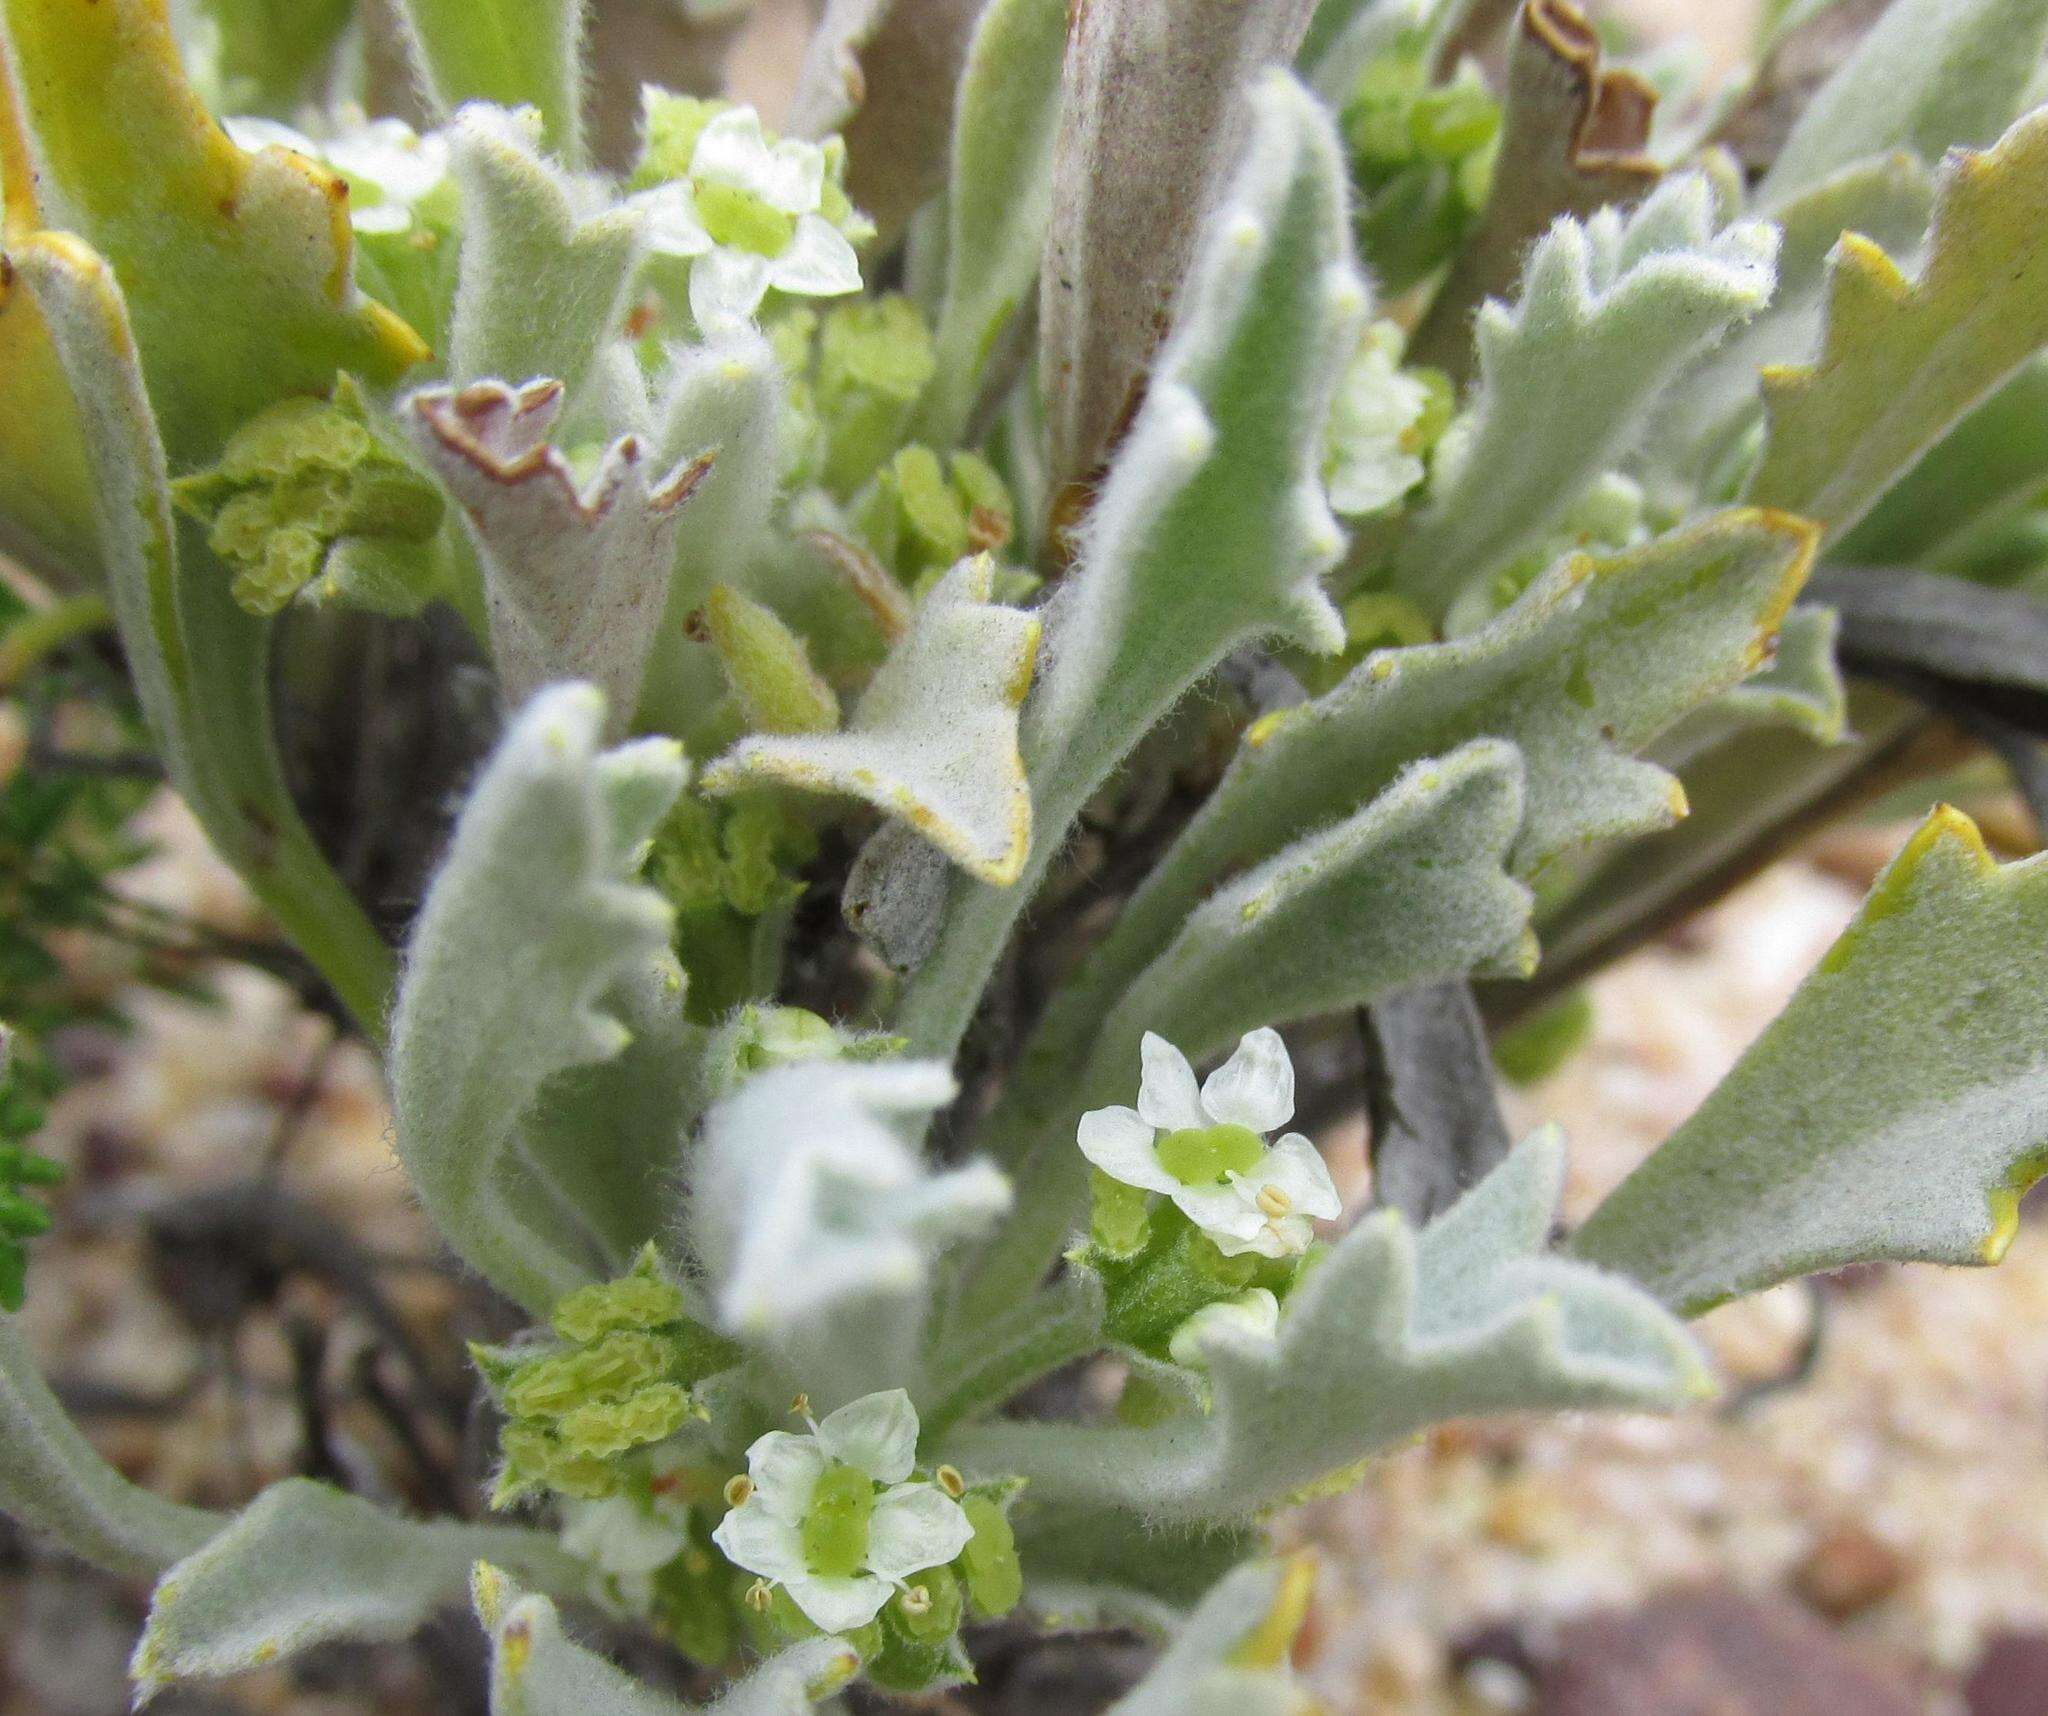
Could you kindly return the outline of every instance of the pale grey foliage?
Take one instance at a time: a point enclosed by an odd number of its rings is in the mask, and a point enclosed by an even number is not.
[[[399,1154],[426,1208],[460,1256],[508,1295],[540,1312],[595,1275],[597,1254],[575,1206],[576,1186],[542,1179],[519,1149],[518,1125],[551,1074],[619,1055],[629,1033],[602,1005],[616,984],[667,960],[671,911],[658,895],[630,879],[649,835],[684,782],[684,764],[674,743],[650,739],[602,753],[603,699],[589,686],[549,689],[526,704],[472,793],[415,929],[392,1029],[392,1080]]]
[[[1289,1298],[1276,1340],[1218,1337],[1206,1353],[1213,1406],[1207,1415],[1182,1414],[1148,1430],[1018,1424],[959,1431],[944,1451],[967,1471],[1020,1472],[1044,1496],[1168,1520],[1245,1516],[1437,1420],[1505,1409],[1673,1406],[1708,1386],[1703,1360],[1680,1324],[1621,1277],[1545,1254],[1563,1169],[1562,1138],[1552,1130],[1534,1135],[1456,1206],[1417,1235],[1396,1211],[1381,1210],[1359,1222]]]

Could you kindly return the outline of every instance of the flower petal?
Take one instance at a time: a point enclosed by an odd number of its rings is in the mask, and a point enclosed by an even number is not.
[[[895,1484],[908,1477],[914,1463],[920,1421],[906,1391],[899,1388],[865,1396],[830,1413],[818,1426],[818,1442],[828,1454],[883,1484]]]
[[[1290,1057],[1278,1032],[1264,1026],[1246,1034],[1230,1058],[1207,1078],[1201,1089],[1202,1107],[1213,1121],[1238,1124],[1263,1135],[1285,1125],[1294,1111],[1295,1081]]]
[[[907,1483],[896,1486],[877,1499],[870,1522],[866,1562],[870,1570],[886,1580],[899,1581],[920,1570],[952,1561],[974,1535],[974,1527],[960,1506],[931,1483]]]
[[[689,290],[691,310],[702,332],[729,330],[752,317],[769,287],[769,259],[751,253],[718,247],[698,257],[691,267]]]
[[[781,212],[800,215],[816,212],[821,204],[824,175],[824,152],[818,145],[796,139],[781,139],[771,149],[772,177],[760,193],[762,199]]]
[[[1246,1179],[1255,1187],[1275,1185],[1287,1196],[1293,1212],[1309,1218],[1334,1219],[1342,1213],[1342,1201],[1321,1155],[1306,1137],[1291,1132],[1278,1141]]]
[[[787,293],[814,296],[834,296],[858,291],[862,285],[858,259],[849,241],[829,222],[814,213],[800,216],[788,245],[770,264],[770,284]]]
[[[689,175],[764,197],[777,180],[776,166],[755,108],[743,105],[722,110],[703,127],[694,146],[689,166]]]
[[[1080,1119],[1076,1133],[1080,1149],[1089,1162],[1116,1181],[1142,1189],[1172,1194],[1182,1185],[1159,1164],[1155,1150],[1156,1132],[1132,1108],[1114,1106],[1087,1112]]]
[[[1225,1239],[1240,1241],[1236,1250],[1243,1250],[1264,1225],[1266,1219],[1237,1181],[1223,1187],[1197,1187],[1177,1186],[1171,1195],[1175,1205],[1228,1255],[1235,1254]]]
[[[649,249],[658,254],[687,258],[703,256],[714,248],[714,241],[702,225],[686,186],[679,182],[669,182],[635,194],[626,203],[642,215],[642,230]]]
[[[794,1526],[808,1509],[816,1482],[828,1463],[827,1453],[813,1437],[777,1431],[763,1434],[747,1450],[748,1474],[762,1505],[771,1513]]]
[[[791,1598],[812,1622],[827,1633],[844,1633],[868,1624],[886,1603],[894,1588],[887,1581],[870,1576],[824,1578],[804,1572],[782,1581]]]
[[[600,1500],[564,1503],[560,1539],[563,1549],[598,1566],[603,1572],[626,1577],[651,1573],[675,1558],[687,1544],[687,1531],[655,1516],[632,1495],[622,1494]]]
[[[1201,1107],[1194,1074],[1184,1055],[1174,1046],[1154,1033],[1146,1032],[1141,1047],[1143,1071],[1137,1107],[1140,1115],[1148,1124],[1165,1131],[1204,1127],[1209,1123]]]
[[[761,1502],[759,1494],[727,1513],[710,1535],[727,1559],[745,1570],[782,1583],[809,1575],[798,1528],[788,1521],[776,1517]]]

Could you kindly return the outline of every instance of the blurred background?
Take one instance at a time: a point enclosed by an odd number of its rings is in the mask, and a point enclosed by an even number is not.
[[[1448,1426],[1376,1465],[1355,1489],[1304,1508],[1281,1528],[1323,1565],[1303,1663],[1332,1711],[1418,1716],[1527,1711],[1563,1716],[1890,1716],[1891,1712],[2048,1713],[2048,1222],[2034,1219],[1996,1272],[1874,1267],[1780,1289],[1701,1323],[1728,1386],[1722,1399],[1675,1418],[1606,1417]],[[251,902],[203,843],[99,695],[112,665],[84,651],[19,685],[0,675],[0,1007],[43,1043],[31,1075],[50,1098],[37,1146],[67,1167],[22,1320],[58,1392],[120,1468],[163,1495],[225,1505],[294,1470],[403,1505],[473,1511],[479,1461],[460,1342],[504,1330],[436,1253],[394,1163],[375,1066],[307,997]],[[1810,969],[1927,801],[1924,793],[1836,830],[1591,984],[1582,1043],[1552,1072],[1507,1090],[1516,1122],[1561,1121],[1573,1147],[1566,1220],[1577,1220],[1698,1102]],[[0,1527],[0,1716],[108,1716],[126,1706],[125,1663],[147,1592],[73,1565]],[[475,1630],[461,1617],[407,1645],[319,1652],[286,1670],[160,1699],[164,1713],[289,1712],[296,1716],[465,1715],[479,1706]],[[1134,1642],[1015,1647],[979,1688],[928,1707],[1053,1716],[1090,1707],[1087,1687]],[[1634,0],[1600,9],[1610,24],[1728,63],[1750,38],[1752,8],[1735,0]],[[761,0],[737,58],[739,93],[772,117],[785,95],[809,19],[804,0]],[[2003,857],[2034,850],[2039,837],[1995,771],[1963,761],[1942,788],[1980,819]],[[1362,1192],[1363,1131],[1348,1121],[1321,1139],[1347,1191]]]

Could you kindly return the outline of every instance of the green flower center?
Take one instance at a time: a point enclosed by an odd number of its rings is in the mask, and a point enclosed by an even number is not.
[[[720,245],[769,257],[779,256],[789,243],[795,231],[795,217],[775,209],[750,192],[711,181],[700,181],[693,185],[693,199],[698,218],[709,235]]]
[[[808,1569],[818,1577],[849,1577],[859,1572],[865,1562],[876,1486],[863,1472],[837,1463],[819,1477],[799,1532]]]
[[[1155,1145],[1158,1163],[1185,1186],[1206,1186],[1221,1183],[1228,1172],[1246,1172],[1257,1164],[1266,1152],[1260,1135],[1241,1125],[1225,1123],[1202,1128],[1184,1129],[1167,1134]]]

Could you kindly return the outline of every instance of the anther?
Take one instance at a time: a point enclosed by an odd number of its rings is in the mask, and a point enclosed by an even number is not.
[[[749,1477],[743,1474],[738,1474],[728,1480],[723,1489],[723,1495],[729,1507],[738,1508],[750,1498],[754,1491],[754,1486]]]
[[[936,1470],[934,1475],[937,1485],[948,1497],[957,1500],[963,1495],[965,1487],[964,1478],[954,1466],[942,1464]]]
[[[1291,1199],[1278,1186],[1268,1185],[1259,1190],[1255,1200],[1259,1209],[1270,1218],[1280,1218],[1289,1213],[1292,1208]]]

